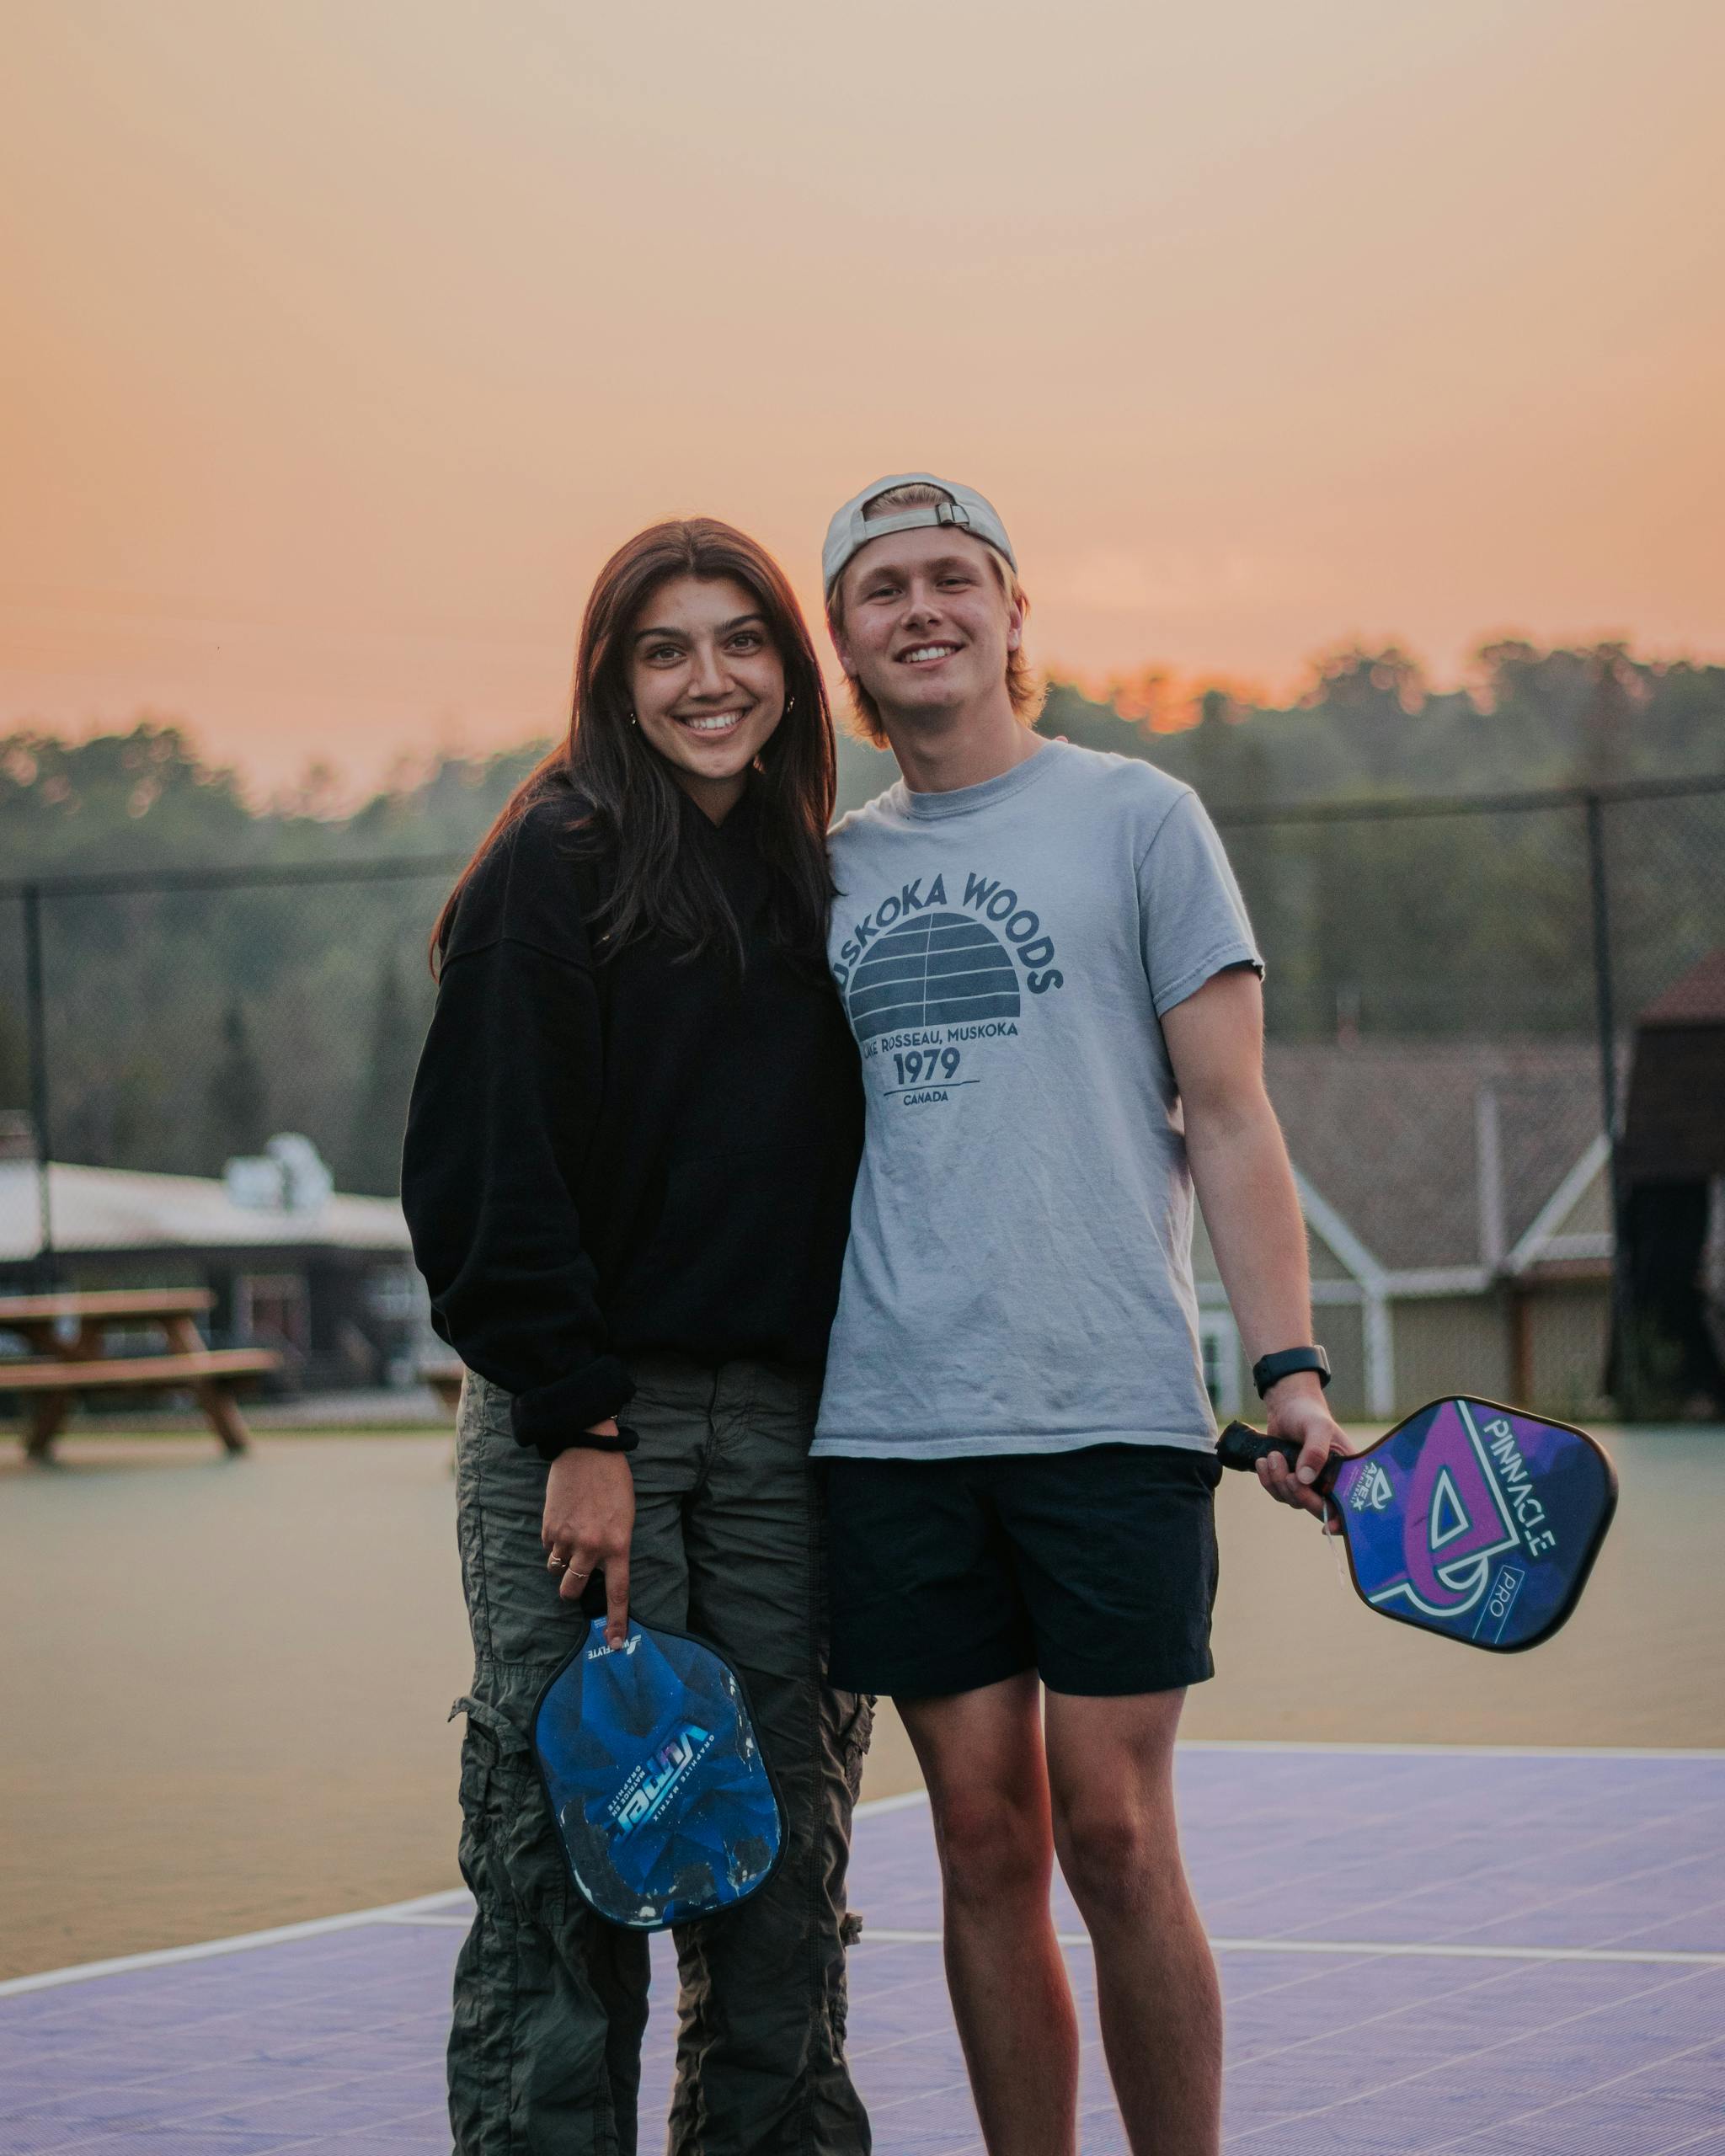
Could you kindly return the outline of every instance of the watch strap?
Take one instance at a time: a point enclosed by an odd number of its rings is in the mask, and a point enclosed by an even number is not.
[[[1252,1367],[1252,1381],[1260,1397],[1283,1378],[1299,1372],[1311,1371],[1318,1375],[1322,1387],[1327,1388],[1331,1380],[1331,1370],[1327,1355],[1321,1345],[1312,1344],[1277,1352],[1260,1358]]]

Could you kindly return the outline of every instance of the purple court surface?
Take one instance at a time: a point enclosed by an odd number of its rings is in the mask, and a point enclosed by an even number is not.
[[[1261,2156],[1725,2156],[1725,1755],[1194,1744],[1182,1750],[1179,1778],[1185,1848],[1221,1968],[1229,2011],[1226,2145]],[[254,2156],[328,2148],[348,2156],[425,2156],[450,2148],[441,2083],[451,1966],[466,1921],[458,1893],[243,1940],[0,1984],[0,2156],[160,2152],[163,2156]],[[852,1894],[866,1925],[852,1961],[851,2053],[884,2156],[981,2156],[941,1970],[937,1882],[927,1812],[919,1800],[891,1800],[858,1818]],[[1056,1909],[1087,2034],[1081,2144],[1085,2156],[1126,2151],[1099,2056],[1090,1952],[1063,1892]],[[660,2008],[649,2039],[642,2147],[657,2148],[674,2016]]]

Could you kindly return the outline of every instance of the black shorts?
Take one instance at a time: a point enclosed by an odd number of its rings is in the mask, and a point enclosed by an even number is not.
[[[1210,1454],[1162,1446],[1108,1444],[1055,1454],[1010,1454],[935,1460],[836,1458],[826,1461],[831,1597],[830,1682],[840,1689],[912,1698],[947,1695],[980,1688],[1033,1667],[1050,1690],[1110,1697],[1183,1688],[1214,1674],[1209,1638],[1218,1568],[1212,1501],[1221,1469]]]

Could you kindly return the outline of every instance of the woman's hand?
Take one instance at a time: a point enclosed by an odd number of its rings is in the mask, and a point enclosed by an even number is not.
[[[606,1641],[611,1647],[621,1645],[627,1633],[629,1582],[629,1557],[635,1508],[632,1470],[627,1454],[576,1447],[563,1450],[549,1465],[542,1533],[550,1569],[562,1572],[559,1593],[562,1598],[579,1601],[593,1572],[604,1573],[607,1604]],[[595,1427],[604,1434],[616,1431],[613,1422]]]

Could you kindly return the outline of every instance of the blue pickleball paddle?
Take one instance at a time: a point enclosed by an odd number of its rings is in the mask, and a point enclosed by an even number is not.
[[[1429,1403],[1357,1455],[1332,1456],[1314,1487],[1331,1502],[1343,1529],[1354,1586],[1377,1613],[1494,1652],[1521,1652],[1551,1637],[1573,1610],[1616,1509],[1616,1480],[1610,1460],[1595,1440],[1578,1428],[1474,1397],[1454,1396]],[[1250,1470],[1272,1450],[1295,1463],[1300,1449],[1291,1439],[1273,1439],[1237,1421],[1221,1433],[1217,1455],[1224,1465]]]
[[[767,1883],[783,1849],[785,1822],[738,1675],[713,1648],[685,1635],[632,1623],[621,1646],[607,1647],[603,1614],[591,1616],[584,1638],[545,1687],[534,1713],[534,1742],[540,1773],[577,1890],[601,1918],[633,1929],[651,1931],[719,1913],[744,1901]]]

